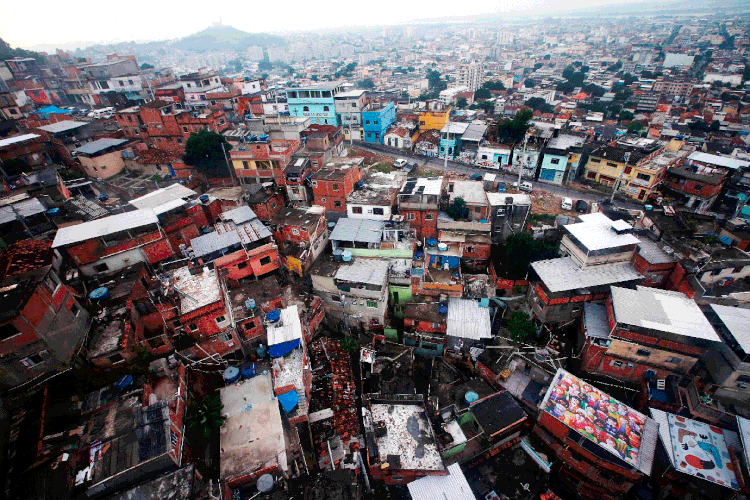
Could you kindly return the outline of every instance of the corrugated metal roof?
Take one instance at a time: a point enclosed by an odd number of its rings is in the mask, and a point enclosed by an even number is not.
[[[266,238],[273,236],[271,232],[259,219],[254,219],[240,226],[236,229],[240,236],[241,240],[244,244],[247,244]]]
[[[745,352],[750,352],[750,310],[736,307],[723,306],[723,305],[710,304],[711,308]]]
[[[268,327],[267,338],[268,345],[270,346],[302,338],[302,332],[297,305],[292,305],[281,310],[279,322],[276,325]]]
[[[728,168],[735,170],[750,166],[750,162],[744,160],[740,160],[736,158],[729,158],[722,156],[697,151],[690,154],[687,159],[699,162],[718,166]]]
[[[58,229],[52,247],[54,248],[84,241],[94,238],[103,236],[156,223],[158,222],[158,218],[152,209],[145,209],[122,213],[87,222],[73,226]]]
[[[466,129],[461,138],[462,141],[480,142],[484,136],[487,130],[488,126],[483,124],[471,123]]]
[[[578,266],[568,257],[533,262],[531,266],[550,291],[554,293],[558,292],[631,281],[643,278],[629,263],[588,268],[582,268]]]
[[[614,313],[616,322],[683,336],[721,342],[720,338],[694,300],[679,292],[669,291],[640,286],[635,290],[613,286],[611,290]]]
[[[383,222],[381,221],[367,219],[341,218],[337,223],[329,238],[329,239],[337,241],[357,242],[364,243],[377,243],[382,240]]]
[[[675,262],[676,259],[668,254],[654,242],[642,236],[638,245],[638,252],[649,264],[665,264]]]
[[[257,217],[253,210],[248,206],[242,206],[231,210],[226,211],[221,214],[221,218],[224,220],[230,220],[237,224],[241,224],[250,220],[258,218]]]
[[[34,139],[41,136],[37,134],[24,134],[22,135],[18,135],[14,136],[4,139],[0,140],[0,148],[8,146],[14,144]]]
[[[130,204],[139,209],[153,208],[157,215],[168,211],[183,205],[186,203],[185,199],[196,195],[196,192],[178,183],[174,183],[166,188],[162,188],[130,201]]]
[[[89,143],[75,150],[79,153],[84,154],[88,154],[92,155],[111,147],[120,145],[129,141],[122,139],[103,138]]]
[[[599,213],[581,215],[580,217],[583,222],[563,226],[589,251],[606,249],[638,244],[641,241],[633,235],[629,233],[618,234],[614,229],[616,226],[621,232],[624,228],[621,221],[613,221],[603,214]]]
[[[365,259],[357,259],[350,265],[344,265],[339,268],[333,279],[355,283],[362,283],[376,285],[382,285],[385,281],[389,267],[389,262],[383,260]]]
[[[222,233],[214,231],[191,239],[191,247],[197,258],[216,252],[241,243],[240,236],[237,231],[231,231]]]
[[[588,337],[606,339],[610,338],[610,331],[606,308],[603,304],[599,304],[590,302],[584,302],[583,317],[584,325],[586,330],[585,335]]]
[[[36,214],[44,212],[46,209],[37,198],[32,198],[9,205],[0,206],[0,224],[4,224],[16,220],[17,216],[29,217]]]
[[[448,466],[448,475],[442,476],[426,476],[412,482],[407,485],[411,496],[413,500],[477,500],[466,478],[458,463]]]
[[[447,326],[446,335],[455,337],[475,340],[479,340],[485,338],[491,338],[491,325],[489,308],[480,307],[478,302],[474,300],[455,298],[449,298],[447,321]]]
[[[87,122],[83,122],[71,120],[67,120],[58,122],[38,127],[38,128],[47,132],[54,133],[58,133],[82,127],[88,124]]]

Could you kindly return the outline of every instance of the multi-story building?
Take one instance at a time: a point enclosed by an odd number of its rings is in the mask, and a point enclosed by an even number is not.
[[[336,125],[338,122],[335,105],[335,97],[343,91],[342,82],[328,82],[313,86],[296,88],[291,88],[286,90],[287,103],[290,115],[294,117],[308,117],[311,123],[330,125]]]
[[[441,136],[439,153],[440,157],[444,157],[446,151],[449,158],[457,157],[461,149],[462,137],[469,127],[469,123],[454,122],[450,122],[441,129]]]
[[[325,248],[329,234],[326,223],[325,208],[318,206],[304,208],[284,208],[275,215],[268,224],[272,228],[274,240],[279,247],[279,252],[282,266],[301,276],[308,270]]]
[[[541,403],[539,419],[533,430],[534,437],[540,441],[548,452],[551,459],[550,469],[577,498],[615,500],[621,498],[646,476],[651,476],[660,426],[656,422],[564,370],[559,368]]]
[[[479,89],[482,84],[483,76],[481,63],[471,63],[467,64],[462,64],[458,69],[456,75],[456,83],[461,86],[465,86],[472,93]]]
[[[324,168],[313,174],[311,178],[315,202],[318,205],[326,207],[327,210],[346,213],[347,209],[347,197],[353,192],[355,185],[361,178],[361,169],[356,165],[350,166],[346,165],[338,168],[334,166]]]
[[[748,161],[700,152],[696,151],[690,154],[681,166],[669,169],[666,174],[664,181],[666,190],[679,197],[686,207],[702,211],[707,210],[712,206],[732,172],[741,169],[747,169],[750,165]]]
[[[276,181],[277,185],[286,186],[286,175],[284,171],[298,147],[299,141],[272,140],[267,136],[256,136],[249,141],[243,142],[229,152],[230,159],[236,175],[241,184],[263,183]]]
[[[358,132],[355,138],[359,138],[360,129],[362,125],[362,112],[366,107],[368,103],[367,92],[363,90],[357,89],[338,93],[334,98],[337,121],[337,125]]]
[[[686,98],[690,96],[694,84],[688,81],[681,81],[670,79],[659,78],[654,82],[652,90],[656,93]]]
[[[124,139],[120,139],[102,138],[84,145],[74,150],[80,163],[82,169],[89,177],[105,179],[112,177],[121,172],[125,168],[124,157],[124,151],[131,151],[128,147],[128,140]]]
[[[434,238],[437,233],[437,219],[439,208],[439,201],[442,193],[443,177],[435,178],[422,178],[406,180],[397,196],[399,212],[417,233],[418,238]]]
[[[433,108],[419,111],[419,127],[421,131],[432,130],[442,130],[443,127],[448,124],[450,113],[452,109],[450,106],[446,107],[441,104],[433,100]]]
[[[217,73],[210,71],[206,72],[201,71],[179,76],[179,83],[181,83],[185,94],[185,106],[192,108],[209,108],[209,100],[207,92],[222,88],[221,80]]]
[[[362,119],[364,134],[364,141],[369,142],[382,144],[386,133],[396,118],[396,114],[395,105],[391,102],[384,104],[370,104],[367,108],[362,111]]]
[[[525,194],[492,193],[488,192],[486,195],[489,206],[489,221],[493,227],[491,233],[493,243],[500,243],[510,236],[523,231],[531,211],[532,201],[530,196]]]
[[[447,184],[447,192],[449,197],[450,203],[454,203],[456,199],[461,198],[468,210],[467,219],[471,221],[487,220],[489,215],[489,207],[486,193],[482,181],[471,181],[449,180]]]

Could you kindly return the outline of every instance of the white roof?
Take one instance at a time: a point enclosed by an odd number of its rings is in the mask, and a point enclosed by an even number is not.
[[[739,434],[744,452],[745,463],[750,465],[750,420],[739,416],[737,416],[737,420],[739,432]]]
[[[450,197],[450,200],[460,197],[467,203],[474,204],[486,204],[487,200],[482,181],[453,181],[453,191],[449,193]]]
[[[72,226],[61,228],[57,231],[52,247],[55,248],[88,240],[93,238],[102,237],[111,234],[148,225],[157,223],[158,219],[153,209],[147,209],[139,210],[117,214]]]
[[[340,92],[335,95],[335,99],[339,100],[340,99],[344,98],[357,97],[361,96],[362,94],[366,92],[366,90],[358,89],[354,89],[349,91],[344,92]]]
[[[462,134],[466,131],[469,126],[469,123],[455,122],[450,122],[441,129],[441,133],[445,133],[448,132],[452,134]]]
[[[750,352],[750,310],[741,308],[713,304],[709,304],[716,314],[745,352]]]
[[[16,220],[18,216],[27,217],[47,211],[45,207],[37,198],[29,198],[14,203],[10,203],[6,205],[0,206],[0,224],[4,224],[8,222]]]
[[[14,136],[4,139],[0,140],[0,148],[11,145],[17,143],[23,142],[34,139],[40,137],[40,135],[34,134],[25,134],[23,135],[18,135]]]
[[[530,196],[526,194],[511,194],[507,193],[487,192],[486,195],[488,201],[491,206],[496,206],[505,205],[505,200],[509,197],[513,199],[513,205],[531,205],[532,201]]]
[[[253,219],[256,219],[257,217],[253,210],[248,206],[241,206],[234,209],[226,211],[221,214],[221,218],[224,220],[230,220],[237,224],[242,224]]]
[[[412,194],[417,194],[418,189],[423,186],[424,190],[418,194],[433,195],[440,195],[441,193],[443,179],[442,177],[432,178],[427,178],[421,177],[417,179],[407,179],[402,186],[400,193],[405,195]]]
[[[36,128],[52,133],[58,133],[82,127],[88,124],[87,122],[83,122],[71,120],[66,120],[42,126]]]
[[[187,204],[184,198],[188,198],[197,194],[196,192],[178,183],[170,185],[166,188],[162,188],[130,201],[130,204],[139,209],[143,209],[152,208],[157,215]]]
[[[365,259],[357,259],[350,265],[343,265],[337,271],[334,277],[335,279],[355,283],[362,283],[376,285],[383,285],[388,275],[389,262],[385,260]]]
[[[491,338],[491,325],[489,308],[484,307],[480,307],[478,302],[474,300],[457,298],[449,298],[447,321],[447,327],[446,334],[450,336],[475,340],[479,340],[485,338]]]
[[[408,484],[409,492],[413,500],[477,500],[469,485],[467,480],[458,463],[448,466],[448,475],[442,476],[426,476],[419,479]]]
[[[639,279],[643,277],[628,263],[581,268],[574,263],[569,256],[561,258],[532,262],[531,266],[551,293],[558,292],[631,281]]]
[[[294,340],[301,339],[302,332],[297,305],[293,305],[280,310],[280,318],[276,325],[268,327],[267,336],[267,341],[269,346],[275,345]]]
[[[668,291],[641,286],[637,286],[635,290],[612,286],[611,291],[615,318],[616,322],[688,337],[720,342],[720,338],[694,300],[680,292]]]
[[[712,165],[718,166],[735,170],[738,169],[750,166],[750,162],[733,158],[710,154],[702,152],[693,152],[688,156],[688,160],[691,160]]]
[[[614,229],[624,230],[624,227],[620,221],[613,221],[603,214],[598,212],[589,214],[581,215],[580,218],[583,222],[565,225],[565,229],[569,232],[590,251],[621,247],[640,243],[640,240],[632,234],[627,233],[619,234]]]

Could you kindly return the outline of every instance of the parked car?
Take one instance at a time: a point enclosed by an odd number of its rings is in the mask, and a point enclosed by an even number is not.
[[[414,162],[412,163],[407,163],[407,165],[403,167],[403,171],[407,173],[407,174],[412,173],[416,171],[418,167],[418,163]]]
[[[502,193],[507,192],[507,186],[505,182],[499,182],[497,188],[497,192],[501,192]]]
[[[527,192],[532,192],[533,188],[531,183],[527,181],[523,181],[522,183],[521,181],[520,188],[517,182],[512,183],[513,190],[514,189]]]
[[[561,201],[561,208],[564,210],[572,210],[573,206],[573,201],[571,198],[563,197]]]
[[[469,178],[469,180],[476,181],[481,181],[483,178],[483,174],[479,173],[474,173],[476,174],[472,174]]]
[[[408,164],[408,161],[400,158],[395,160],[393,164],[393,168],[400,169],[404,167]]]
[[[587,202],[583,200],[578,200],[576,203],[575,208],[577,212],[583,214],[588,213],[588,207],[589,209]]]

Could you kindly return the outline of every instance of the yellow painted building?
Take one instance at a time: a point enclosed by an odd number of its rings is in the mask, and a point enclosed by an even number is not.
[[[420,130],[441,130],[444,126],[448,124],[450,113],[452,108],[449,107],[444,110],[440,111],[421,110],[419,113],[419,126]]]

